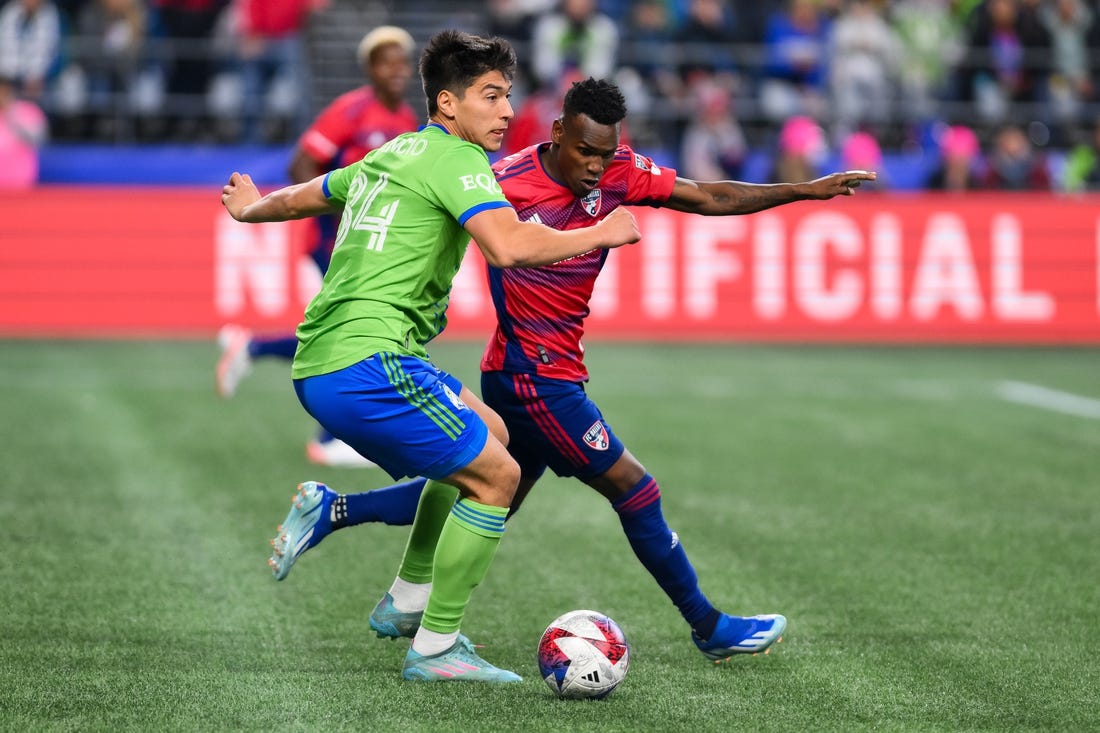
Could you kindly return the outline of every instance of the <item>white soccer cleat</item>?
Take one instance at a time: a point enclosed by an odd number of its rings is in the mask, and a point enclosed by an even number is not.
[[[356,468],[377,468],[376,464],[360,454],[348,444],[335,438],[324,441],[313,439],[308,442],[306,448],[306,454],[309,461],[318,465],[335,467]]]

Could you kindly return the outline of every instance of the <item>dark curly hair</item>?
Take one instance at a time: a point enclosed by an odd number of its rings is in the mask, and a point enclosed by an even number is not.
[[[514,49],[507,40],[497,37],[487,38],[456,30],[443,30],[432,36],[420,58],[419,71],[427,103],[429,117],[437,113],[437,95],[445,88],[461,98],[469,86],[480,76],[491,71],[500,71],[509,82],[515,75],[517,62]]]
[[[622,121],[627,113],[625,98],[617,85],[610,81],[590,78],[574,83],[565,96],[562,109],[563,117],[578,114],[584,114],[597,123],[604,125],[614,125]]]

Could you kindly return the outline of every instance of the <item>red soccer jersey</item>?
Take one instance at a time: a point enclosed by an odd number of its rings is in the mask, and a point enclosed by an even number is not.
[[[488,277],[498,323],[482,359],[481,370],[526,373],[571,381],[587,381],[588,374],[583,362],[583,328],[595,282],[610,250],[598,249],[551,265],[535,268],[503,269],[488,266]],[[567,230],[595,225],[620,205],[661,205],[671,196],[677,171],[659,166],[650,159],[634,152],[629,146],[620,144],[598,187],[581,199],[546,172],[537,152],[548,144],[544,142],[502,159],[493,166],[504,193],[521,220],[536,220],[554,229]]]
[[[302,32],[310,11],[319,5],[316,0],[242,0],[237,6],[241,31],[246,35],[254,35],[272,38],[280,38]]]
[[[372,87],[364,86],[343,94],[327,106],[300,138],[300,144],[304,152],[327,171],[357,162],[369,152],[397,135],[416,130],[419,126],[417,118],[411,107],[403,103],[393,112],[376,99]]]

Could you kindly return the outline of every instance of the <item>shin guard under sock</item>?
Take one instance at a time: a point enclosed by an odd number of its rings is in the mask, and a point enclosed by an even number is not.
[[[417,510],[398,575],[401,579],[414,583],[430,583],[433,579],[434,558],[442,530],[450,515],[451,510],[459,493],[457,488],[437,481],[428,481],[421,493]]]
[[[710,638],[720,614],[699,589],[697,575],[675,533],[670,530],[662,513],[659,487],[654,478],[647,474],[623,497],[612,504],[619,516],[626,537],[639,560],[674,604],[688,623],[703,638]]]
[[[441,532],[436,552],[432,590],[421,623],[423,627],[439,633],[458,632],[467,605],[474,589],[484,577],[491,563],[503,533],[507,508],[485,505],[464,498],[456,502]]]

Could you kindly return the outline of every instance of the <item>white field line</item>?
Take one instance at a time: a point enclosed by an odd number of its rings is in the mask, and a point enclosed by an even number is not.
[[[1100,419],[1100,400],[1094,399],[1033,384],[1013,381],[1001,381],[996,384],[997,395],[1003,400],[1051,411],[1092,419]]]

